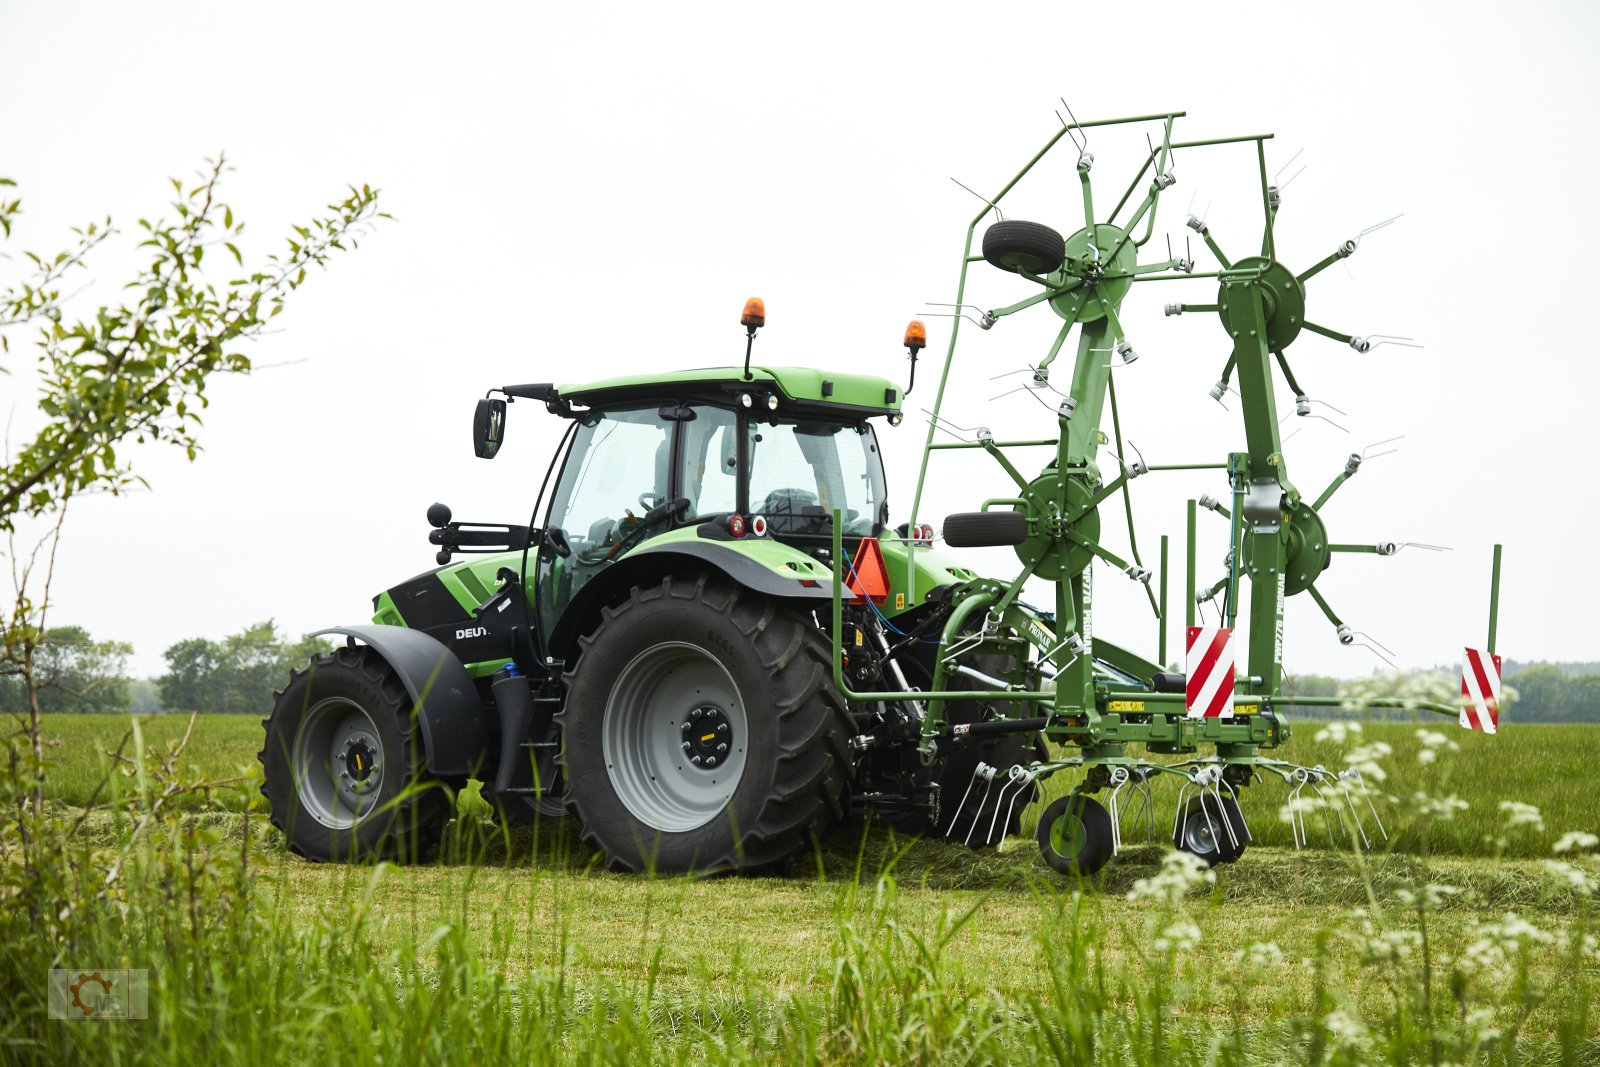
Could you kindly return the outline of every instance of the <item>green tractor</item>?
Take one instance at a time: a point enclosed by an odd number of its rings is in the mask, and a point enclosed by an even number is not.
[[[262,762],[273,820],[298,855],[320,860],[423,856],[438,840],[458,792],[472,778],[508,821],[569,815],[616,870],[712,871],[781,869],[830,824],[869,817],[986,846],[1016,830],[1022,804],[1002,814],[991,803],[939,820],[941,786],[965,787],[980,763],[1005,768],[1046,756],[1037,733],[980,739],[940,757],[923,742],[921,701],[846,702],[830,662],[835,565],[851,573],[841,620],[845,676],[853,686],[911,691],[929,684],[952,589],[978,576],[931,549],[932,527],[893,530],[876,421],[901,422],[902,388],[882,377],[751,365],[744,365],[568,385],[516,385],[490,391],[474,412],[475,453],[492,459],[503,438],[509,403],[530,400],[568,424],[527,526],[457,522],[442,503],[427,509],[439,566],[376,595],[372,624],[326,629],[345,643],[294,674],[267,720]],[[953,724],[1010,716],[1010,706],[975,698],[947,716]],[[961,666],[980,681],[998,666],[972,655]],[[753,300],[742,320],[751,339],[763,313]],[[918,323],[906,340],[914,358],[923,341]]]

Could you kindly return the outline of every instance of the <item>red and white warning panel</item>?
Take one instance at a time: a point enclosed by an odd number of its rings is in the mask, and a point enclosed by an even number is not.
[[[1234,717],[1235,661],[1234,629],[1226,627],[1188,627],[1186,635],[1187,656],[1186,714],[1189,718]]]
[[[1499,707],[1502,694],[1502,658],[1498,655],[1466,647],[1461,690],[1460,726],[1492,734],[1497,733]]]

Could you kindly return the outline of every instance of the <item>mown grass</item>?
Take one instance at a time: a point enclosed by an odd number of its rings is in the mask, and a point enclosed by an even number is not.
[[[1298,723],[1290,743],[1274,753],[1297,763],[1343,770],[1347,753],[1361,742],[1382,742],[1393,749],[1384,762],[1389,778],[1372,784],[1407,803],[1419,792],[1440,798],[1455,795],[1469,801],[1471,807],[1449,820],[1427,824],[1408,822],[1397,825],[1392,851],[1420,855],[1482,856],[1497,851],[1520,857],[1544,856],[1560,833],[1570,830],[1600,831],[1600,805],[1583,786],[1600,763],[1600,726],[1508,723],[1495,737],[1463,730],[1444,720],[1416,723],[1364,723],[1360,734],[1341,742],[1315,736],[1327,723]],[[48,715],[45,719],[50,798],[75,806],[85,805],[105,771],[107,749],[114,749],[129,727],[126,716]],[[183,763],[195,776],[213,780],[254,773],[262,732],[258,717],[215,714],[199,717]],[[1265,781],[1241,792],[1242,807],[1257,845],[1292,847],[1291,827],[1279,817],[1289,789],[1270,774]],[[1545,831],[1522,830],[1495,846],[1503,832],[1499,800],[1513,800],[1536,805],[1544,815]],[[1429,764],[1419,763],[1419,728],[1444,733],[1461,748]],[[1169,835],[1177,789],[1169,781],[1156,785],[1156,841]],[[188,723],[187,716],[147,716],[141,720],[151,738],[179,737]],[[1328,827],[1314,814],[1308,822],[1311,848],[1330,848]],[[1045,784],[1049,797],[1068,792],[1079,778],[1066,771]],[[1031,835],[1042,803],[1023,815],[1023,835]],[[1348,842],[1335,824],[1334,847],[1347,848]],[[200,798],[190,798],[186,803],[200,807]]]
[[[127,720],[63,715],[47,720],[50,809],[75,829],[51,861],[23,870],[7,839],[6,959],[1,964],[0,1062],[268,1062],[312,1056],[320,1063],[473,1062],[947,1063],[1568,1063],[1600,1061],[1600,1036],[1589,1004],[1600,994],[1600,951],[1587,946],[1593,898],[1548,876],[1541,859],[1558,833],[1595,826],[1578,763],[1597,738],[1580,727],[1515,727],[1497,738],[1458,737],[1463,750],[1417,765],[1413,726],[1367,726],[1362,738],[1392,744],[1387,790],[1459,792],[1472,806],[1418,838],[1404,805],[1386,805],[1399,849],[1370,854],[1258,844],[1184,898],[1148,893],[1170,849],[1132,846],[1087,887],[1046,870],[1026,837],[983,852],[856,827],[838,830],[786,878],[654,878],[607,873],[564,820],[506,833],[487,820],[482,802],[467,796],[436,860],[408,867],[317,865],[289,857],[253,802],[258,719],[202,717],[179,768],[192,779],[241,779],[128,837],[151,807],[129,777],[110,776],[126,809],[83,813]],[[132,966],[152,969],[151,1020],[93,1026],[42,1021],[43,970],[50,966]],[[1497,800],[1507,795],[1542,807],[1547,831],[1506,831]],[[1258,841],[1288,840],[1276,817],[1281,788],[1248,807]],[[1302,762],[1342,766],[1344,747],[1315,742],[1308,726],[1287,752]],[[155,746],[182,735],[186,719],[144,719],[143,739]],[[1510,911],[1530,922],[1537,935],[1494,932]],[[1570,769],[1564,783],[1531,773],[1547,760]],[[1157,795],[1170,819],[1171,789]]]

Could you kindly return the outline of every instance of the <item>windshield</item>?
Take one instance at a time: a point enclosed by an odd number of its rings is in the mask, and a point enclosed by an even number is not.
[[[872,535],[885,499],[884,477],[875,437],[868,426],[817,422],[751,423],[746,426],[746,461],[749,467],[748,497],[751,513],[765,516],[775,534],[831,537],[829,520],[834,509],[842,511],[845,534],[859,536]]]

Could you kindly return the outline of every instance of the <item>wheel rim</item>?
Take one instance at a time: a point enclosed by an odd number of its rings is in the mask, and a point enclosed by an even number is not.
[[[370,715],[360,706],[343,697],[330,697],[313,704],[303,717],[295,749],[294,767],[297,794],[303,808],[320,824],[331,829],[344,830],[352,828],[377,805],[386,769],[378,728]]]
[[[1218,851],[1218,842],[1216,828],[1203,812],[1195,812],[1187,818],[1184,830],[1184,843],[1186,850],[1198,855],[1207,856]]]
[[[1064,812],[1051,824],[1050,835],[1051,847],[1058,855],[1075,861],[1081,854],[1085,845],[1087,836],[1086,828],[1081,818],[1070,812]]]
[[[602,722],[602,752],[609,780],[625,808],[644,825],[663,832],[685,832],[706,824],[725,808],[745,772],[748,737],[746,711],[738,688],[723,664],[697,645],[666,641],[645,650],[627,664],[612,687]]]

